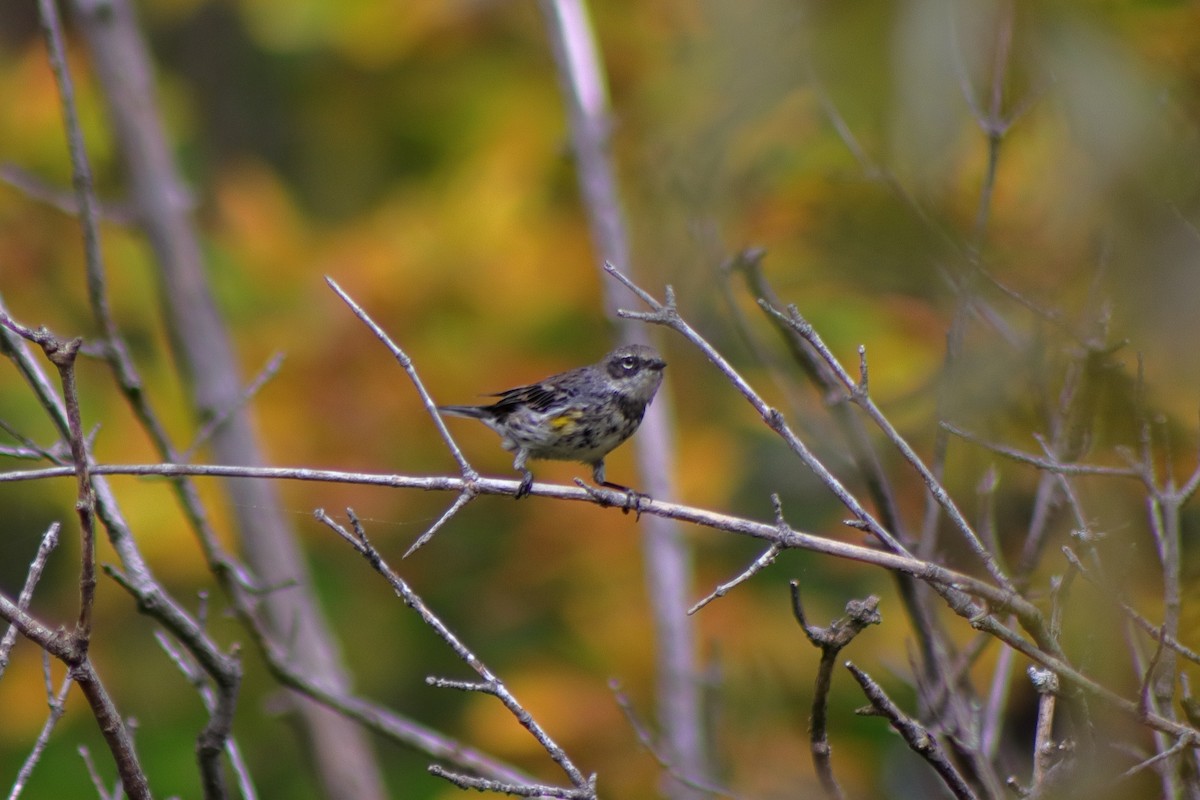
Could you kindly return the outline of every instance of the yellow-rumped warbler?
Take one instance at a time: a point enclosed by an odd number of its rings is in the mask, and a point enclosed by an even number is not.
[[[640,424],[645,411],[661,384],[665,362],[654,348],[632,344],[612,351],[597,363],[550,376],[536,383],[490,395],[501,398],[493,404],[478,406],[438,406],[439,410],[448,414],[478,419],[501,435],[503,448],[515,454],[513,465],[523,476],[516,497],[521,498],[530,492],[533,476],[525,466],[528,459],[546,459],[584,462],[592,466],[594,481],[600,485],[630,491],[627,487],[605,481],[604,457],[633,434]]]

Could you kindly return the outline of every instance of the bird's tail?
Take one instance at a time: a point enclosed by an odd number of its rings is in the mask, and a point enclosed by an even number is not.
[[[482,420],[487,419],[491,416],[488,411],[487,407],[483,406],[455,405],[437,406],[440,412],[451,415]]]

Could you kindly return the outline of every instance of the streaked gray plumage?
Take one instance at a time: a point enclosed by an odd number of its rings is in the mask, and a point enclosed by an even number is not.
[[[636,432],[647,407],[661,385],[665,363],[656,350],[645,345],[630,345],[615,349],[597,363],[550,376],[536,383],[518,387],[491,396],[500,398],[492,404],[438,406],[443,413],[480,420],[501,435],[503,448],[515,454],[514,468],[524,474],[516,497],[528,494],[534,478],[525,463],[530,459],[544,459],[577,461],[592,465],[595,483],[613,488],[628,489],[605,481],[604,457]]]

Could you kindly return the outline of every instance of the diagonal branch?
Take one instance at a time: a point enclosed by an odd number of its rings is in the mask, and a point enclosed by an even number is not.
[[[566,753],[519,702],[499,677],[476,656],[448,626],[428,608],[421,597],[389,566],[367,537],[364,529],[351,509],[347,509],[354,531],[348,531],[319,509],[315,517],[345,540],[384,578],[406,605],[414,610],[423,622],[435,632],[463,662],[482,678],[482,684],[456,684],[456,688],[485,689],[487,693],[495,696],[561,768],[576,789],[586,790],[590,787],[594,798],[594,776],[587,779]]]

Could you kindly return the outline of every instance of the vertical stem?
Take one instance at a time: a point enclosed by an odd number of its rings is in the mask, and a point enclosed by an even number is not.
[[[125,168],[136,215],[155,253],[162,316],[181,375],[201,423],[225,417],[213,434],[210,447],[215,461],[255,466],[264,462],[258,435],[248,411],[241,407],[242,383],[233,344],[209,287],[200,243],[189,214],[184,187],[156,105],[151,59],[131,0],[71,0],[79,29],[87,43]],[[262,600],[275,631],[289,639],[303,668],[338,689],[350,685],[335,637],[316,599],[309,570],[281,506],[277,488],[269,482],[229,481],[224,487],[248,562],[264,586],[292,585],[290,591],[268,593]],[[387,794],[369,742],[361,727],[311,700],[296,695],[295,704],[310,741],[310,750],[325,795],[336,800],[380,800]]]
[[[1182,601],[1180,531],[1180,497],[1175,490],[1174,480],[1168,480],[1167,488],[1158,501],[1157,513],[1151,523],[1157,533],[1163,580],[1163,618],[1160,637],[1176,638],[1179,633]],[[1150,691],[1156,711],[1169,719],[1176,719],[1175,701],[1177,674],[1177,656],[1174,650],[1161,646],[1151,679]],[[1169,759],[1159,770],[1165,796],[1178,797],[1181,759]],[[1175,744],[1169,737],[1156,733],[1155,741],[1160,754]]]
[[[80,604],[75,639],[82,652],[86,652],[90,638],[96,583],[95,554],[95,496],[91,485],[90,466],[82,422],[74,365],[82,340],[78,338],[65,343],[54,340],[42,343],[47,355],[59,370],[63,389],[63,399],[69,430],[69,440],[77,482],[76,512],[80,520],[81,539]]]
[[[589,221],[599,268],[610,261],[632,278],[634,271],[627,232],[609,149],[610,117],[607,89],[584,0],[540,0],[569,112],[570,132],[583,202]],[[674,771],[698,783],[706,782],[707,774],[694,628],[687,614],[692,555],[675,522],[657,517],[643,519],[645,567],[658,647],[657,676],[658,719]],[[643,485],[653,498],[673,497],[673,431],[662,392],[658,403],[652,404],[634,442]],[[628,298],[615,281],[603,280],[604,304],[610,318],[616,320],[616,311]],[[678,800],[702,796],[698,790],[674,779],[668,789],[669,796]],[[619,338],[628,342],[646,339],[643,327],[626,322],[619,324]]]
[[[64,392],[64,402],[69,431],[69,441],[78,482],[77,512],[81,525],[80,607],[75,636],[77,644],[85,653],[90,638],[96,579],[95,571],[94,500],[90,479],[88,458],[75,380],[74,362],[82,341],[59,342],[48,335],[40,342],[48,357],[59,370]],[[69,149],[75,195],[80,209],[90,296],[100,291],[91,276],[98,274],[101,260],[92,176],[78,116],[73,83],[67,66],[60,18],[53,0],[39,0],[39,17],[60,99]]]

